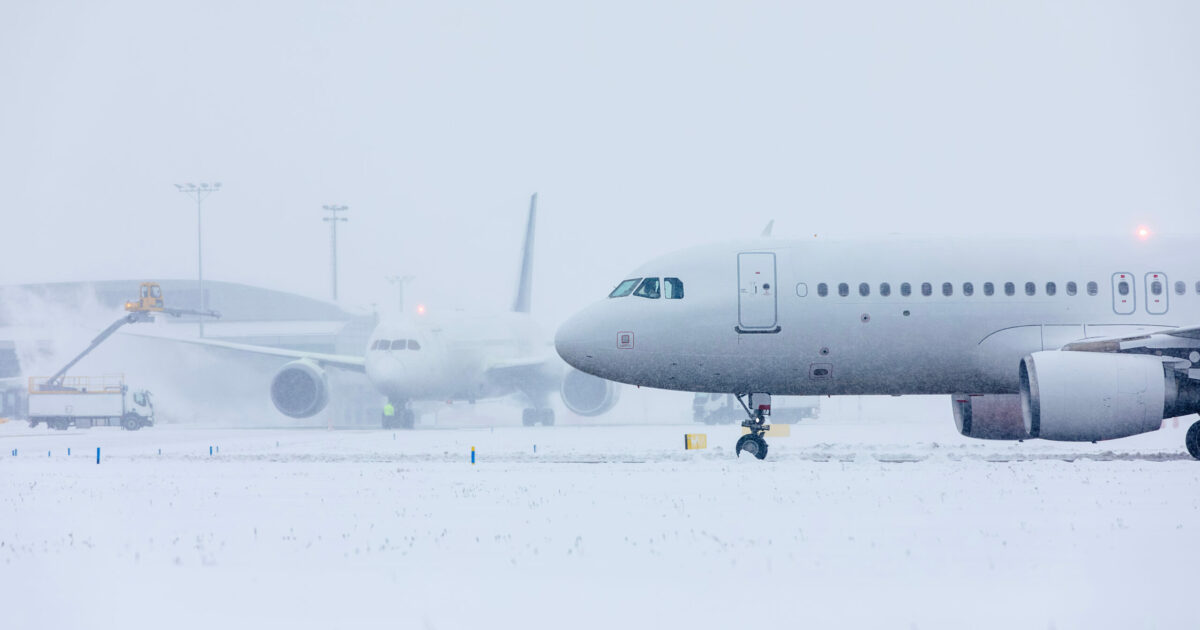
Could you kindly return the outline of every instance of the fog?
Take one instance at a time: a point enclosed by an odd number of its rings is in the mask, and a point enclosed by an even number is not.
[[[205,277],[328,297],[329,239],[321,204],[347,204],[349,221],[339,229],[341,303],[354,310],[395,301],[385,275],[414,274],[409,297],[442,308],[506,308],[511,301],[528,196],[541,193],[533,305],[547,329],[610,288],[628,269],[659,253],[717,238],[756,234],[773,218],[776,236],[851,235],[868,232],[1112,234],[1146,223],[1161,231],[1192,231],[1200,197],[1200,45],[1195,37],[1200,7],[1194,3],[1009,2],[990,6],[956,3],[551,3],[97,3],[19,2],[0,7],[0,182],[5,194],[0,283],[195,276],[196,207],[171,184],[220,180],[224,188],[204,203]]]

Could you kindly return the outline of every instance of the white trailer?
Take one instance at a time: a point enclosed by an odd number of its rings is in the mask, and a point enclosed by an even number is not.
[[[150,392],[143,390],[130,392],[122,377],[67,377],[49,386],[44,378],[30,378],[28,393],[28,417],[31,428],[44,421],[49,428],[64,430],[71,426],[86,428],[97,426],[121,426],[128,430],[135,430],[154,424],[154,410]]]

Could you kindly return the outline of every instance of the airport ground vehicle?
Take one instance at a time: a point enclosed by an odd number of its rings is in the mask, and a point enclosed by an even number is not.
[[[711,425],[722,424],[733,424],[745,418],[745,412],[735,396],[731,394],[709,393],[696,393],[693,400],[693,421]],[[775,422],[783,424],[795,424],[802,420],[818,417],[820,410],[820,396],[796,396],[784,397],[775,397],[775,405],[772,410],[771,419]]]
[[[136,430],[154,424],[154,411],[151,392],[140,390],[131,392],[121,376],[105,377],[65,377],[57,389],[45,389],[46,378],[30,377],[28,392],[28,418],[31,428],[43,422],[50,428],[64,430],[71,426],[86,428],[94,426],[121,426],[128,430]]]
[[[185,314],[218,317],[217,312],[165,308],[160,284],[145,281],[140,287],[138,299],[125,302],[126,314],[111,324],[91,341],[89,345],[50,377],[30,377],[24,405],[15,399],[11,390],[4,392],[4,408],[23,409],[32,428],[44,421],[50,428],[65,429],[73,425],[81,428],[119,425],[131,431],[154,424],[154,410],[150,392],[144,390],[130,391],[122,376],[96,377],[70,377],[66,375],[70,369],[125,325],[150,321],[155,313],[163,313],[177,317]]]

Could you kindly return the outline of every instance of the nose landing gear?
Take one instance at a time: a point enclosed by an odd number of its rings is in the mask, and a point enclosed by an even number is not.
[[[740,437],[735,446],[735,452],[738,458],[743,450],[760,460],[765,459],[768,451],[768,445],[763,436],[771,428],[766,422],[765,416],[769,415],[771,406],[769,394],[759,394],[751,393],[749,407],[743,399],[747,395],[741,394],[734,395],[750,417],[746,420],[741,425],[748,429],[749,433]]]

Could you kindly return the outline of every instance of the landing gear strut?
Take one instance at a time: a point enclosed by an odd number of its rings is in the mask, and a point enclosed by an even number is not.
[[[393,415],[384,414],[382,420],[382,425],[384,429],[392,429],[396,428],[407,429],[413,429],[415,425],[415,412],[410,408],[407,401],[400,401],[396,403],[392,403]]]
[[[1189,454],[1194,458],[1200,460],[1200,420],[1191,425],[1186,434],[1185,443]]]
[[[771,428],[766,422],[765,416],[770,414],[770,396],[766,394],[753,394],[749,394],[750,402],[749,407],[743,399],[745,395],[737,393],[736,397],[747,413],[748,419],[742,422],[742,426],[748,429],[749,433],[740,437],[735,446],[735,453],[739,458],[741,452],[745,451],[761,460],[766,458],[768,450],[768,445],[763,436]]]

